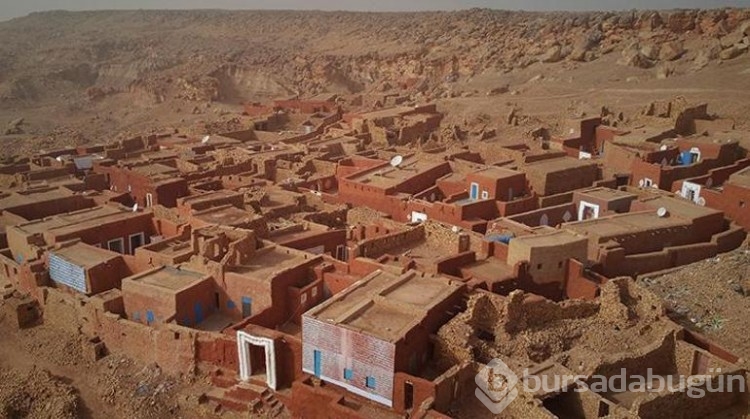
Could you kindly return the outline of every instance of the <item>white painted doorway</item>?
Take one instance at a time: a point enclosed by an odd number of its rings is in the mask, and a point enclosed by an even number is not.
[[[237,331],[237,341],[239,358],[240,374],[240,379],[244,381],[250,380],[252,376],[262,372],[262,368],[257,365],[253,369],[252,354],[255,348],[262,348],[265,354],[265,373],[266,383],[270,389],[276,390],[277,386],[275,348],[273,339],[252,335],[244,331]]]

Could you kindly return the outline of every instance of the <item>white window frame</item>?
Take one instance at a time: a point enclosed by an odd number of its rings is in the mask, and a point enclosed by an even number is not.
[[[148,208],[153,206],[153,194],[151,193],[146,193],[145,198],[146,203],[146,207]]]
[[[122,237],[114,239],[108,241],[107,244],[107,250],[122,254],[125,254],[124,240]],[[118,252],[114,250],[112,250],[111,245],[111,243],[114,243],[119,241],[120,245],[121,252]]]
[[[132,246],[132,238],[135,237],[140,236],[141,238],[141,243],[140,247],[146,245],[145,238],[145,234],[142,232],[138,233],[137,233],[130,235],[129,234],[128,240],[129,252],[132,256],[133,255],[135,254],[135,250]]]

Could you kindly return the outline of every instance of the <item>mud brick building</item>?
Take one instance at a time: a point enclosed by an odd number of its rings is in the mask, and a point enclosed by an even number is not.
[[[40,220],[23,223],[13,227],[7,231],[9,247],[15,259],[19,262],[37,259],[42,255],[47,247],[73,239],[79,239],[85,243],[123,254],[133,254],[135,249],[149,242],[151,237],[158,234],[157,226],[154,222],[152,213],[140,211],[135,212],[128,208],[116,205],[106,205],[55,216]]]
[[[371,134],[373,141],[378,144],[393,145],[406,145],[418,140],[428,138],[430,134],[438,129],[443,118],[442,114],[437,111],[436,105],[430,104],[421,106],[407,107],[407,106],[356,114],[345,114],[343,118],[345,122],[350,123],[356,132]]]
[[[95,295],[113,289],[120,288],[122,279],[128,274],[129,269],[122,256],[117,253],[79,242],[71,244],[65,244],[53,250],[48,253],[49,278],[60,286],[66,287],[86,295]]]
[[[546,158],[525,163],[521,168],[525,173],[534,192],[541,196],[548,196],[557,195],[592,186],[596,181],[601,179],[600,170],[596,162],[588,160],[580,160],[568,157],[556,157]]]
[[[398,277],[378,270],[323,304],[304,314],[302,327],[303,339],[303,371],[379,403],[392,407],[394,396],[394,377],[397,372],[404,371],[415,373],[423,367],[430,355],[429,335],[434,332],[447,320],[446,312],[460,303],[462,285],[441,277],[427,277],[412,271]]]
[[[674,185],[675,193],[690,201],[723,211],[732,220],[743,227],[746,231],[750,231],[750,172],[750,159],[742,159],[732,165],[710,170],[708,174],[700,177],[686,179]]]
[[[125,313],[128,319],[145,324],[164,323],[174,322],[184,326],[199,326],[212,312],[219,310],[213,297],[214,284],[210,277],[181,268],[159,267],[125,278],[122,282],[122,293]]]

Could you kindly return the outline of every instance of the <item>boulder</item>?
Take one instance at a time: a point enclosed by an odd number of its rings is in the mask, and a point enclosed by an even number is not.
[[[637,50],[629,50],[623,51],[623,58],[622,62],[626,65],[634,67],[641,68],[645,69],[653,67],[654,62],[650,59]]]
[[[745,51],[739,47],[735,46],[733,46],[728,48],[724,49],[720,52],[719,57],[723,60],[730,60],[737,57]]]
[[[8,124],[6,129],[4,133],[6,135],[12,135],[23,134],[23,130],[21,127],[24,123],[24,118],[19,118],[12,121]]]
[[[541,58],[540,61],[544,63],[553,63],[561,61],[564,57],[562,47],[559,45],[555,45],[550,48],[547,51]]]
[[[643,54],[642,55],[650,60],[655,60],[659,57],[660,49],[658,45],[650,44],[649,44],[642,46],[640,49],[640,54]]]
[[[656,78],[659,79],[666,79],[671,76],[674,72],[674,68],[670,64],[662,63],[657,67],[656,72]]]
[[[747,21],[742,22],[739,27],[739,31],[744,35],[746,36],[750,36],[750,20],[745,20]]]
[[[680,42],[673,41],[671,42],[667,42],[661,45],[659,55],[659,59],[663,61],[673,61],[678,59],[683,56],[686,51],[682,43]]]
[[[667,17],[666,25],[669,30],[673,32],[680,33],[693,30],[695,27],[695,17],[692,12],[683,11],[679,11],[671,14]]]

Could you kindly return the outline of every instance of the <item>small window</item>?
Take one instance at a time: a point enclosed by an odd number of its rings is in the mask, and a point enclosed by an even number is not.
[[[353,370],[346,368],[345,367],[343,374],[345,380],[352,380],[353,378]]]
[[[316,287],[312,289],[311,294],[313,298],[317,297],[318,291],[317,287]]]
[[[376,382],[375,377],[369,376],[367,377],[366,378],[366,387],[370,389],[375,389],[376,387]]]
[[[231,300],[228,300],[227,303],[227,309],[231,310],[236,308],[236,307],[235,303]]]
[[[541,270],[543,266],[543,264],[538,264],[537,267],[538,270]]]
[[[745,201],[739,201],[739,207],[741,208],[745,208],[746,204]]]
[[[489,192],[487,191],[482,191],[482,192],[481,196],[483,200],[489,199]]]
[[[132,314],[132,320],[138,322],[140,322],[140,312],[137,312],[137,311]]]
[[[560,261],[558,264],[558,268],[562,268],[563,266],[563,261]]]
[[[307,295],[308,294],[304,293],[302,294],[301,295],[301,303],[304,304],[307,302]]]
[[[121,238],[117,238],[119,239],[110,240],[107,245],[108,250],[119,253],[124,253],[124,240]]]

